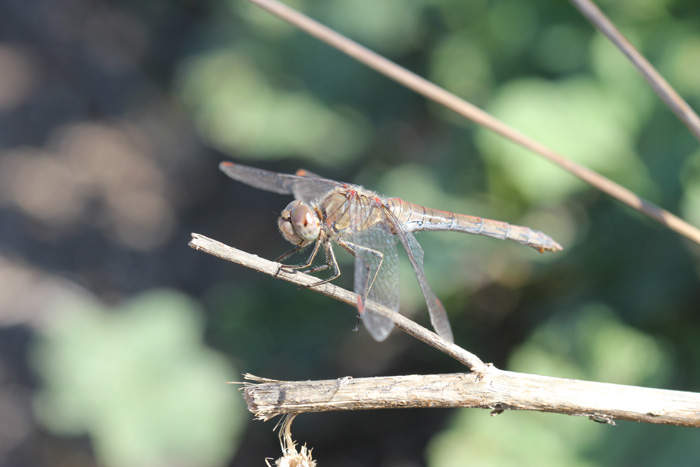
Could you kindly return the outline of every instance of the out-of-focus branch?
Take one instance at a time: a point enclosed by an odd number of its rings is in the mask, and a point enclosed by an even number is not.
[[[604,35],[628,58],[661,99],[688,128],[695,137],[700,141],[700,118],[688,104],[628,40],[602,12],[592,0],[570,0],[573,5]]]
[[[247,374],[243,389],[249,410],[263,421],[279,415],[292,413],[399,408],[457,407],[490,409],[495,414],[508,410],[524,410],[556,413],[587,417],[597,422],[611,424],[618,420],[693,427],[700,427],[700,394],[532,375],[503,371],[491,366],[478,377],[473,373],[465,374],[420,375],[292,382],[271,380]]]
[[[313,36],[431,100],[535,153],[539,154],[585,182],[623,203],[700,245],[700,230],[671,213],[640,197],[631,191],[592,170],[574,162],[514,129],[470,103],[379,55],[295,10],[275,0],[247,0],[264,9]]]
[[[318,286],[313,285],[320,280],[316,277],[299,272],[291,272],[282,268],[282,264],[270,261],[226,245],[199,234],[193,233],[189,247],[229,261],[236,263],[277,278],[284,280],[323,294],[352,306],[356,306],[357,300],[356,294],[329,283]],[[486,370],[486,365],[475,355],[456,345],[446,341],[433,332],[419,325],[413,321],[379,304],[368,301],[368,306],[372,306],[372,310],[392,320],[397,328],[454,358],[476,373],[481,373]]]

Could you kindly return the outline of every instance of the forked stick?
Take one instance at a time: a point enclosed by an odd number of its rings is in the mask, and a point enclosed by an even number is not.
[[[614,420],[622,420],[683,426],[700,427],[700,394],[685,392],[653,389],[507,372],[483,363],[479,358],[458,346],[445,341],[434,333],[397,313],[376,306],[375,310],[393,320],[396,327],[456,359],[470,368],[473,373],[369,378],[345,378],[327,381],[284,382],[246,375],[247,379],[255,383],[244,383],[244,391],[249,410],[264,420],[283,414],[337,410],[361,410],[385,408],[434,407],[463,407],[486,408],[498,413],[507,410],[528,410],[584,416],[601,423],[614,424]],[[192,234],[191,247],[195,249],[301,286],[313,285],[318,279],[302,273],[280,270],[281,265],[228,246],[199,234]],[[328,283],[310,289],[354,306],[356,294]]]

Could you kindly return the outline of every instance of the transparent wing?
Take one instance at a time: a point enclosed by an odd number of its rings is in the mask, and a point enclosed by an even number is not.
[[[395,312],[399,309],[400,304],[399,283],[399,261],[396,246],[396,237],[392,234],[389,224],[384,222],[375,223],[368,228],[363,228],[363,220],[378,214],[379,205],[372,203],[361,204],[355,199],[350,208],[350,214],[356,227],[349,232],[350,241],[355,255],[354,288],[355,292],[359,297],[358,309],[361,313],[366,329],[376,341],[384,341],[394,327],[393,321],[375,312],[372,306],[372,302],[380,304]]]
[[[444,339],[450,342],[454,342],[454,338],[446,311],[443,305],[432,290],[428,284],[425,275],[423,263],[424,253],[420,245],[413,234],[409,232],[400,224],[395,216],[387,209],[386,218],[393,226],[393,228],[405,249],[427,304],[429,312],[431,323],[436,332]]]
[[[231,178],[257,188],[281,194],[293,194],[295,198],[307,203],[321,198],[330,191],[343,184],[332,180],[316,177],[285,174],[264,170],[226,161],[219,164],[219,168]]]

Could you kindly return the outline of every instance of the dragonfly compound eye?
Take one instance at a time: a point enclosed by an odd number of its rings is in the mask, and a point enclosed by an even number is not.
[[[304,241],[295,233],[290,221],[289,217],[280,216],[278,219],[278,227],[284,238],[291,243],[295,245],[301,245]]]
[[[280,216],[278,219],[278,227],[284,238],[291,243],[295,245],[302,245],[304,242],[295,232],[293,227],[291,223],[291,210],[295,208],[299,203],[299,201],[293,201],[282,211]]]
[[[282,212],[278,220],[278,228],[286,240],[295,245],[301,246],[305,246],[317,239],[320,233],[320,222],[317,215],[309,206],[305,205],[298,200],[294,200]]]
[[[315,211],[308,206],[302,203],[300,203],[291,210],[291,224],[296,234],[307,243],[315,240],[319,237],[320,231],[320,221]]]

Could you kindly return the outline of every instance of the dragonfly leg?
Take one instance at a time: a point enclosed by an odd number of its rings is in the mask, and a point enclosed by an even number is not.
[[[280,263],[295,253],[302,250],[304,247],[298,245],[281,255],[274,262]],[[277,278],[280,272],[284,269],[288,269],[291,267],[286,265],[281,264],[273,277]]]
[[[283,269],[292,271],[297,270],[301,270],[305,269],[310,268],[317,254],[322,243],[327,243],[321,239],[318,239],[312,251],[305,264],[299,265],[281,265],[280,270]],[[284,259],[304,247],[295,247],[295,248],[284,254],[277,260],[278,262],[282,259]]]
[[[329,267],[330,266],[326,263],[323,264],[315,266],[314,267],[307,270],[302,271],[307,274],[316,272],[328,269]]]
[[[372,267],[369,263],[365,261],[365,268],[367,275],[365,291],[363,293],[363,299],[367,298],[382,265],[384,256],[381,252],[367,247],[343,241],[338,241],[339,244],[347,251],[354,256],[356,256],[358,251],[364,251],[378,258],[378,263],[372,274]]]
[[[329,278],[324,281],[327,282],[332,281],[340,275],[339,268],[333,251],[330,242],[324,242],[324,249],[326,258],[326,262],[324,264],[316,266],[304,271],[306,274],[311,273],[331,268],[333,271],[333,275]]]
[[[279,256],[279,257],[274,261],[279,263],[283,261],[295,253],[305,248],[305,246],[298,245],[296,246],[290,250]]]
[[[326,257],[326,264],[317,267],[305,272],[312,272],[323,269],[332,268],[333,272],[331,276],[325,279],[320,280],[313,284],[307,286],[303,286],[303,288],[309,288],[314,287],[333,281],[341,275],[339,267],[333,250],[330,242],[326,242],[324,246]]]

